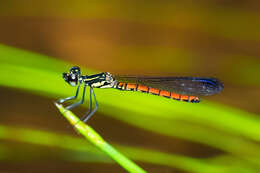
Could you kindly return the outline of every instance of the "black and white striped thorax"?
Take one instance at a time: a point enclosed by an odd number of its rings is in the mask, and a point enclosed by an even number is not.
[[[111,88],[115,86],[117,82],[112,76],[111,74],[107,72],[103,72],[103,73],[96,74],[94,75],[86,76],[82,76],[82,81],[87,85],[93,88]]]

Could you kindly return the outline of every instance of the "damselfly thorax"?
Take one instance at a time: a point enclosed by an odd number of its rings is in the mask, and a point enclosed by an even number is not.
[[[223,90],[224,86],[220,81],[215,78],[189,77],[155,77],[133,76],[125,76],[113,75],[107,72],[91,75],[81,75],[80,68],[78,67],[72,67],[68,73],[63,73],[64,80],[72,86],[78,86],[75,96],[65,98],[57,101],[58,103],[62,103],[68,100],[75,99],[77,98],[80,86],[83,84],[84,85],[83,94],[82,100],[66,107],[66,109],[71,109],[83,103],[84,101],[85,90],[88,85],[90,89],[90,109],[86,116],[83,117],[83,121],[85,122],[97,111],[98,105],[94,92],[93,88],[111,88],[118,89],[124,91],[137,91],[165,97],[176,100],[194,103],[199,103],[200,101],[199,96],[207,96],[211,95],[216,94]],[[96,106],[94,110],[92,110],[92,98],[93,96]]]

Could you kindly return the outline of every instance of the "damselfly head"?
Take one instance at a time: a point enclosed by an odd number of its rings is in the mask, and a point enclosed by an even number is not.
[[[72,86],[76,86],[78,84],[81,73],[80,70],[80,68],[76,66],[74,67],[72,67],[69,72],[70,73],[63,73],[63,76],[64,80]]]

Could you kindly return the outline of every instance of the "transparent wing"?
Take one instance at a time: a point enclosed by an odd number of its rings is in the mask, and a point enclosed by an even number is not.
[[[224,86],[222,82],[215,78],[201,77],[149,77],[127,76],[120,76],[114,75],[116,76],[113,76],[116,80],[120,82],[133,83],[145,85],[149,87],[156,88],[158,89],[185,95],[202,96],[206,96],[216,94],[223,90]]]

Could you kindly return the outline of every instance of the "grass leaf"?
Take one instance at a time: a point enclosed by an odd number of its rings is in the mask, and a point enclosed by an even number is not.
[[[70,111],[65,109],[62,105],[56,103],[56,106],[65,118],[74,126],[76,130],[97,147],[106,153],[113,159],[129,172],[138,173],[143,173],[147,172],[145,171],[130,160],[122,154],[112,147],[112,146],[102,139],[102,137],[89,126],[83,122],[76,116]]]

